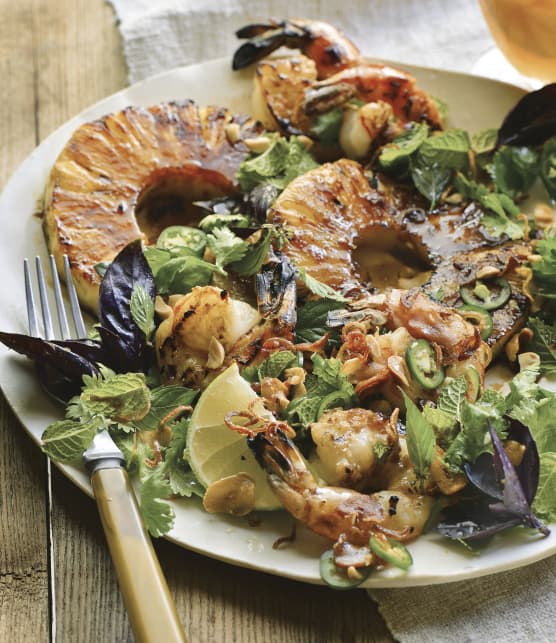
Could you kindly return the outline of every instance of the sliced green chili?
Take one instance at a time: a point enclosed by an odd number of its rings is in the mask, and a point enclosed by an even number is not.
[[[477,306],[488,311],[498,309],[505,305],[510,298],[511,294],[511,287],[507,280],[502,278],[496,278],[486,283],[478,279],[473,285],[465,285],[460,288],[460,296],[466,304]]]
[[[371,566],[356,569],[360,578],[350,578],[345,570],[337,566],[334,562],[334,555],[332,550],[327,550],[320,556],[320,573],[321,577],[326,584],[333,588],[343,590],[351,589],[356,587],[366,580],[369,575],[372,568]]]
[[[411,373],[419,385],[424,388],[429,390],[434,389],[441,385],[445,378],[444,366],[438,364],[437,354],[432,345],[424,339],[420,339],[413,342],[406,351],[406,362]]]
[[[492,333],[493,329],[493,318],[487,310],[476,305],[467,304],[460,306],[457,310],[469,322],[479,327],[480,335],[483,340],[488,339]]]
[[[372,552],[385,562],[406,571],[412,565],[413,561],[411,554],[403,544],[397,541],[388,538],[382,534],[375,534],[370,537],[369,546]]]
[[[204,232],[196,228],[176,225],[165,228],[161,233],[157,240],[156,246],[166,250],[183,249],[188,250],[197,256],[202,256],[207,243],[207,238]]]

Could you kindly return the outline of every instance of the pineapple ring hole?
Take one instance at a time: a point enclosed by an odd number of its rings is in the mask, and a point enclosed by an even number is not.
[[[192,203],[196,201],[206,200],[234,194],[234,187],[221,173],[203,168],[198,163],[189,162],[180,167],[158,169],[151,173],[143,185],[135,205],[135,214],[138,225],[144,235],[147,244],[154,244],[163,229],[172,225],[187,225],[196,226],[207,212]]]

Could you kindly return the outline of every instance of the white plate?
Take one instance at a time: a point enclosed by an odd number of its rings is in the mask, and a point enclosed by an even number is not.
[[[228,60],[219,60],[177,69],[137,84],[101,101],[64,125],[45,140],[15,172],[0,199],[0,330],[25,332],[27,327],[22,274],[22,258],[37,255],[46,256],[40,220],[35,216],[49,171],[57,155],[76,127],[82,123],[133,104],[147,106],[165,100],[191,98],[202,104],[211,103],[226,106],[235,111],[249,111],[251,87],[251,71],[232,73]],[[263,514],[260,526],[250,527],[247,520],[205,514],[198,501],[175,501],[176,523],[169,537],[172,541],[203,554],[235,564],[312,583],[320,583],[318,557],[329,545],[326,541],[300,528],[295,543],[285,549],[275,550],[272,545],[280,537],[289,534],[292,522],[284,512]],[[374,573],[365,585],[369,587],[396,587],[448,582],[492,573],[528,564],[556,552],[556,527],[548,538],[540,538],[523,529],[499,537],[479,556],[469,555],[460,547],[434,534],[422,538],[410,546],[415,563],[408,573],[391,570]],[[474,131],[499,125],[501,118],[523,93],[521,89],[486,79],[460,74],[405,66],[416,75],[421,86],[450,104],[452,124]],[[2,347],[0,351],[0,383],[10,404],[29,432],[38,443],[46,425],[61,416],[61,411],[42,392],[35,378],[33,364]],[[86,493],[92,493],[87,479],[82,471],[64,466],[61,470]]]

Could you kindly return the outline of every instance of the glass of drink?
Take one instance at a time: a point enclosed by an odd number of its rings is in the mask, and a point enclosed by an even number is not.
[[[509,63],[525,76],[538,81],[537,85],[556,81],[556,0],[479,0],[482,11],[489,29],[500,50]]]

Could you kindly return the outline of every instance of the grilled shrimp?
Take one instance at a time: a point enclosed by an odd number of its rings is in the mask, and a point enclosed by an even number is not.
[[[100,278],[95,269],[95,264],[111,261],[122,248],[135,239],[142,238],[148,243],[155,241],[161,225],[187,222],[191,216],[188,205],[192,200],[237,193],[239,189],[236,177],[241,161],[247,156],[249,149],[244,141],[259,134],[262,126],[245,117],[232,115],[228,110],[215,107],[200,108],[191,101],[163,103],[150,108],[130,107],[79,127],[60,153],[51,171],[45,197],[44,226],[50,251],[55,256],[59,269],[63,264],[63,255],[68,254],[75,284],[82,303],[95,312],[97,307]],[[168,221],[168,213],[175,218]]]
[[[227,355],[236,344],[239,339],[249,333],[259,322],[261,318],[257,310],[245,302],[232,299],[226,291],[212,286],[194,287],[191,292],[182,296],[174,296],[171,300],[173,306],[165,306],[161,312],[166,317],[159,326],[155,335],[155,344],[163,381],[198,388],[205,384],[207,377],[220,371]]]
[[[325,22],[302,19],[271,21],[267,24],[254,24],[245,26],[236,32],[236,36],[241,39],[248,39],[234,54],[232,65],[234,70],[241,69],[263,58],[282,46],[300,50],[316,63],[319,78],[325,78],[341,70],[356,64],[360,58],[360,53],[358,49],[340,30]]]
[[[263,61],[257,66],[253,99],[253,114],[270,129],[277,129],[285,134],[310,133],[314,115],[345,104],[353,98],[369,103],[386,103],[392,111],[382,109],[381,127],[377,127],[376,117],[370,120],[365,110],[354,112],[348,109],[345,114],[341,135],[342,148],[351,156],[360,157],[365,155],[374,139],[385,131],[394,116],[398,122],[426,121],[435,129],[441,127],[441,118],[436,102],[415,84],[415,80],[410,74],[384,65],[374,64],[364,60],[356,46],[337,29],[323,22],[304,20],[287,20],[266,25],[250,25],[237,32],[238,37],[250,39],[236,51],[232,65],[235,70],[259,60],[282,45],[299,50],[303,53],[290,58],[276,58]],[[363,149],[352,143],[354,132],[368,139]],[[392,126],[389,139],[400,130]]]
[[[443,304],[431,308],[425,299],[412,294],[423,315],[435,314],[437,318],[431,326],[439,333],[443,325],[444,305],[449,307],[461,305],[460,288],[484,277],[504,277],[511,284],[511,296],[508,302],[493,314],[493,332],[487,341],[495,354],[515,330],[524,323],[530,304],[524,292],[528,277],[524,263],[531,252],[527,244],[490,238],[480,224],[481,210],[474,205],[446,206],[432,213],[427,213],[426,204],[413,190],[393,183],[382,176],[369,177],[361,165],[352,160],[341,159],[333,163],[327,163],[293,180],[275,201],[268,213],[269,221],[283,226],[289,237],[282,249],[296,267],[304,268],[309,275],[332,287],[353,301],[366,299],[371,289],[379,289],[420,286]],[[440,342],[447,357],[452,345],[461,358],[475,342],[476,335],[451,312],[454,333]],[[390,320],[391,329],[405,324],[397,317],[404,314],[414,333],[418,324],[426,324],[426,318],[411,322],[409,308],[398,293],[396,302],[391,294],[383,304],[398,312]],[[425,339],[432,330],[423,328],[421,334]],[[459,347],[459,329],[463,330],[461,351]]]
[[[378,413],[361,408],[333,409],[322,414],[320,418],[309,426],[312,439],[316,446],[315,457],[311,459],[311,463],[320,475],[330,484],[360,490],[371,489],[385,462],[395,457],[398,449],[398,435],[394,418],[388,418]]]
[[[432,505],[432,498],[400,492],[382,491],[368,495],[351,489],[319,485],[309,470],[305,461],[282,427],[273,422],[265,429],[254,433],[248,439],[248,443],[261,466],[266,470],[269,484],[286,510],[316,533],[333,541],[346,541],[357,546],[366,546],[371,535],[379,532],[404,542],[412,540],[422,532]]]

